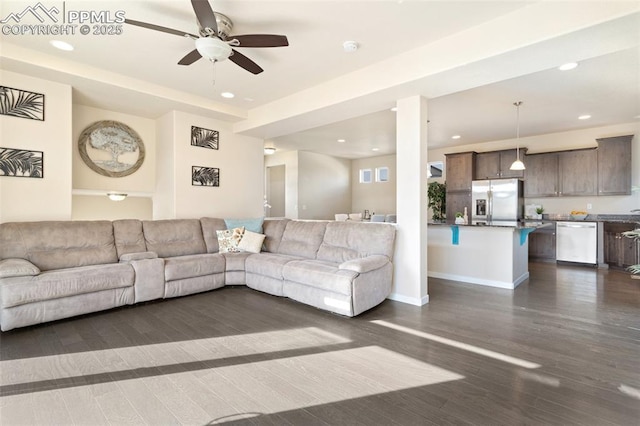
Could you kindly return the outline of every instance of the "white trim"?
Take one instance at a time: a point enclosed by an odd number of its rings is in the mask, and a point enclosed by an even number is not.
[[[437,278],[468,283],[513,290],[520,284],[529,278],[529,273],[528,271],[516,279],[513,283],[509,282],[481,279],[474,277],[451,274],[428,271],[428,277]]]
[[[391,293],[387,298],[387,299],[404,303],[416,306],[422,306],[429,303],[429,295],[424,296],[420,299],[412,297],[408,297],[397,293]]]

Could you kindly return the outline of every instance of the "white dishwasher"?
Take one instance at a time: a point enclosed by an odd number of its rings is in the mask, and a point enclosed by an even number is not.
[[[579,262],[577,263],[597,264],[597,222],[577,222],[579,221],[565,222],[556,222],[556,258],[558,261]]]

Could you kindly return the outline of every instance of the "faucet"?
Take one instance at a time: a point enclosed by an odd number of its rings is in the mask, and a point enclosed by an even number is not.
[[[636,212],[640,212],[640,209],[633,209],[629,212],[633,212],[631,213]]]

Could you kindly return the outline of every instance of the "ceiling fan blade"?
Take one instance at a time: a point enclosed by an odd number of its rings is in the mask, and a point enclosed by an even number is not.
[[[194,49],[194,50],[190,52],[181,59],[178,63],[180,65],[190,65],[201,58],[202,57],[200,53],[199,53],[197,49]]]
[[[134,20],[129,19],[125,19],[125,23],[132,25],[139,26],[145,28],[154,30],[179,36],[184,37],[198,38],[198,36],[182,31],[177,30],[152,24]]]
[[[219,35],[218,34],[218,28],[216,18],[214,13],[208,1],[209,0],[191,0],[192,5],[198,21],[201,28],[209,28],[213,30],[215,36]]]
[[[244,55],[240,53],[235,50],[232,50],[232,54],[229,58],[230,60],[246,70],[254,74],[260,74],[264,70],[253,61]]]
[[[249,35],[239,35],[229,36],[228,40],[236,39],[240,43],[238,47],[280,47],[289,46],[287,37],[283,35],[261,34],[251,34]]]

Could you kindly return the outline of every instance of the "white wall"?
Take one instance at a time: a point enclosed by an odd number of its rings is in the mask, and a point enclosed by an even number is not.
[[[351,209],[352,212],[363,212],[366,208],[372,214],[396,214],[396,155],[386,155],[382,156],[352,160],[351,185],[351,196],[352,194]],[[375,182],[375,169],[378,167],[389,167],[389,182]],[[371,169],[374,175],[374,182],[367,184],[359,182],[359,169]]]
[[[310,152],[298,151],[298,162],[299,167],[298,176],[299,181],[298,186],[299,219],[333,220],[336,213],[349,213],[351,206],[351,164],[350,160]]]
[[[140,197],[130,196],[121,201],[112,201],[105,196],[79,195],[73,195],[73,205],[72,220],[108,220],[129,219],[133,218],[141,220],[152,220],[152,199],[149,197]]]
[[[593,205],[589,213],[596,214],[629,214],[631,209],[640,208],[640,122],[631,123],[535,136],[520,139],[520,146],[528,149],[528,153],[536,153],[596,147],[597,143],[596,139],[624,135],[635,134],[632,143],[632,184],[635,188],[631,196],[552,197],[544,198],[526,199],[525,204],[541,204],[545,209],[545,213],[556,214],[568,213],[572,210],[586,210],[588,202]],[[429,161],[445,161],[444,153],[448,153],[472,151],[481,152],[513,148],[517,145],[514,139],[477,144],[435,149],[428,151]],[[442,180],[446,180],[446,174]]]
[[[158,146],[163,151],[159,156],[158,175],[156,193],[170,198],[158,203],[154,210],[154,219],[173,217],[180,218],[216,217],[241,218],[263,216],[263,190],[264,186],[263,159],[263,140],[234,134],[230,123],[178,111],[174,111],[158,119],[159,142]],[[190,146],[191,125],[219,131],[219,150]],[[220,187],[193,186],[191,178],[192,166],[216,167],[220,169]]]
[[[72,114],[72,90],[70,86],[0,70],[1,85],[19,89],[45,94],[45,121],[40,121],[0,115],[0,147],[9,148],[42,151],[44,156],[44,178],[0,177],[0,222],[42,220],[67,220],[71,218],[72,158],[73,143],[71,118]]]

